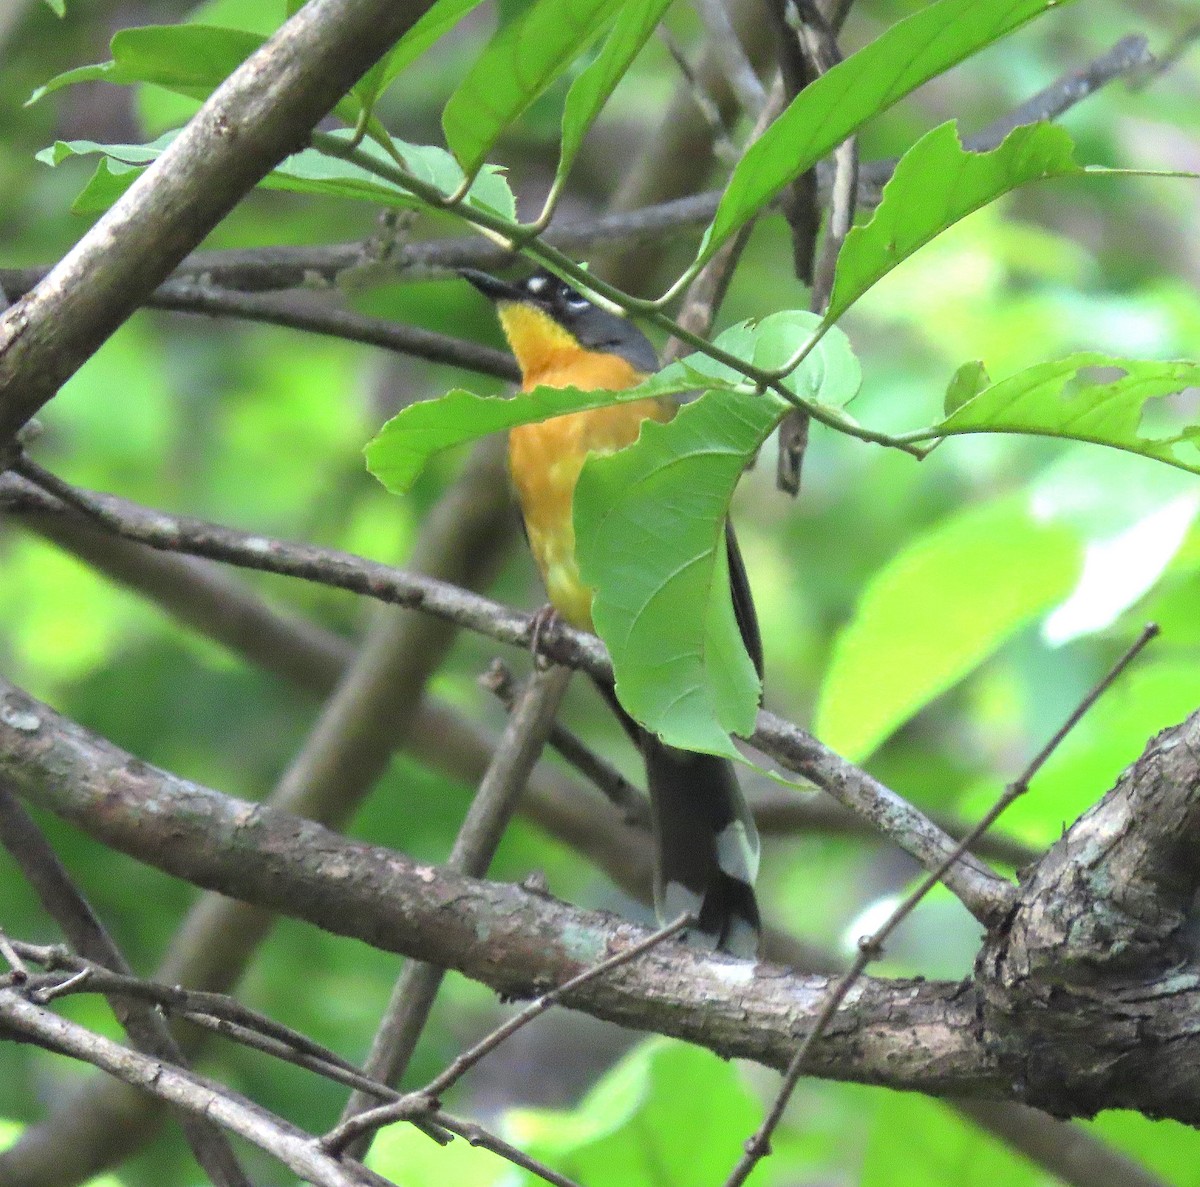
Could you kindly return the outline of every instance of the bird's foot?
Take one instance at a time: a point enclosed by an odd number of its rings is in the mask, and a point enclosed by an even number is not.
[[[546,602],[532,617],[532,628],[530,640],[530,649],[537,667],[542,670],[548,668],[553,662],[542,650],[542,642],[556,633],[562,621],[558,612],[552,604]]]

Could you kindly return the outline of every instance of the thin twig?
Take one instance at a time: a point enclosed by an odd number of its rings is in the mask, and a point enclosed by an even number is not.
[[[23,984],[28,981],[30,975],[27,967],[9,939],[4,933],[0,931],[0,954],[12,970],[14,982],[18,984]]]
[[[134,1087],[230,1130],[266,1151],[304,1181],[323,1187],[390,1187],[386,1180],[358,1164],[342,1162],[328,1157],[306,1133],[231,1090],[162,1060],[131,1050],[22,998],[14,990],[0,990],[0,1020],[7,1032],[28,1037],[51,1050],[87,1062]]]
[[[1105,676],[1090,690],[1047,743],[1033,758],[1013,786],[1019,788],[1018,795],[1028,788],[1028,784],[1089,709],[1100,699],[1146,646],[1158,636],[1160,629],[1156,623],[1149,623],[1134,642],[1109,670]]]
[[[334,674],[336,685],[297,753],[265,802],[335,829],[342,828],[385,767],[395,749],[413,736],[429,674],[440,665],[456,634],[454,623],[422,614],[405,614],[380,606],[348,666]],[[474,449],[458,478],[428,513],[409,562],[412,567],[467,588],[488,584],[516,531],[505,489],[506,475],[501,441],[492,440]],[[131,1105],[120,1086],[107,1080],[87,1084],[76,1099],[63,1100],[43,1122],[27,1131],[12,1154],[0,1155],[1,1162],[41,1167],[53,1156],[81,1180],[92,1177],[143,1144],[156,1123],[153,1109]],[[203,895],[187,915],[157,972],[158,979],[225,991],[236,982],[277,918],[267,909],[223,895]],[[207,1037],[194,1029],[181,1036],[186,1050],[197,1051]],[[104,1118],[119,1106],[127,1122],[118,1128],[105,1124]],[[0,476],[0,485],[15,483],[34,489],[14,474]],[[90,522],[72,514],[78,523],[91,526]]]
[[[704,85],[697,71],[692,67],[683,48],[668,27],[660,24],[655,31],[667,49],[681,75],[692,101],[710,131],[712,150],[715,156],[732,164],[740,155],[722,115],[720,105]]]
[[[694,0],[695,7],[707,33],[707,46],[721,66],[726,81],[745,113],[752,118],[757,117],[767,101],[767,93],[741,43],[723,0]]]
[[[572,674],[570,668],[553,667],[535,672],[509,719],[494,756],[459,831],[446,864],[453,871],[477,877],[485,876],[529,775],[540,754]],[[403,1075],[432,1007],[445,970],[422,962],[410,961],[397,981],[363,1069],[371,1080],[393,1084]],[[365,1155],[375,1128],[367,1126],[350,1135],[337,1148],[348,1148],[355,1158]],[[350,1125],[372,1103],[357,1092],[350,1097],[342,1113],[342,1126]]]
[[[0,440],[7,441],[39,410],[172,271],[175,266],[274,167],[297,148],[347,91],[431,6],[426,0],[311,0],[218,86],[174,139],[56,265],[50,277],[0,317]]]
[[[152,1003],[171,1013],[193,1020],[203,1017],[216,1022],[229,1023],[268,1037],[280,1044],[350,1072],[358,1072],[356,1065],[303,1034],[242,1003],[232,996],[161,983],[118,972],[57,945],[36,945],[14,941],[15,948],[24,957],[50,970],[68,970],[72,973],[89,972],[86,992],[98,992]]]
[[[635,960],[680,933],[696,921],[689,915],[685,914],[623,951],[619,952],[536,999],[470,1049],[456,1057],[449,1067],[427,1085],[424,1091],[435,1097],[440,1097],[468,1071],[505,1040],[577,989]]]
[[[754,227],[755,220],[751,220],[717,251],[691,283],[676,319],[679,325],[694,334],[706,337],[710,334],[717,314]],[[785,96],[781,77],[776,77],[769,94],[759,109],[755,123],[747,140],[747,147],[759,139],[784,107]],[[664,351],[664,362],[674,361],[684,353],[685,342],[677,336],[669,340]],[[711,0],[719,5],[721,0]]]
[[[625,824],[649,829],[650,811],[648,798],[611,763],[592,749],[572,731],[555,721],[547,738],[547,744],[602,793],[621,812]],[[479,681],[482,687],[493,693],[511,713],[524,690],[507,666],[496,658]]]
[[[27,994],[28,998],[35,1003],[45,1005],[60,997],[69,995],[79,990],[91,982],[93,975],[93,969],[85,968],[65,978],[58,978],[52,983],[39,988]]]
[[[517,1166],[537,1176],[554,1187],[580,1187],[575,1181],[551,1168],[474,1122],[463,1122],[438,1110],[430,1114],[431,1118],[447,1130],[460,1136],[471,1145],[487,1149]]]
[[[874,933],[859,939],[857,954],[850,967],[829,992],[815,1020],[786,1071],[780,1088],[763,1122],[746,1144],[745,1152],[726,1181],[725,1187],[741,1187],[760,1160],[770,1153],[770,1140],[803,1073],[809,1053],[830,1023],[841,1004],[870,963],[879,958],[888,939],[953,865],[991,826],[1013,801],[1028,790],[1030,781],[1085,714],[1108,690],[1159,631],[1158,625],[1150,624],[1096,685],[1091,689],[1014,782],[1008,785],[996,802],[938,868],[933,870],[903,899]]]
[[[859,164],[857,137],[852,135],[838,146],[833,155],[833,181],[830,191],[824,239],[819,252],[815,241],[810,255],[817,257],[813,269],[809,308],[820,316],[825,313],[833,289],[837,263],[843,243],[853,224],[859,183]],[[813,0],[787,0],[793,4],[800,25],[795,31],[804,50],[812,77],[819,77],[843,59],[837,41],[837,30],[848,12],[849,4],[833,13],[836,22],[828,20]],[[794,497],[799,495],[803,463],[809,440],[811,417],[804,409],[792,409],[779,424],[776,483],[779,490]]]
[[[539,997],[454,1060],[443,1072],[413,1096],[435,1102],[469,1070],[510,1036],[549,1009],[566,995],[596,979],[638,958],[682,931],[695,920],[685,914],[637,943],[593,966]],[[398,1120],[409,1120],[413,1104],[406,1098],[402,1101],[377,1107],[346,1118],[322,1139],[323,1147],[332,1154],[344,1150],[362,1136]]]
[[[280,326],[377,347],[395,353],[511,380],[520,379],[519,369],[509,352],[418,327],[368,316],[349,310],[314,304],[311,298],[303,302],[290,297],[250,294],[218,288],[211,284],[171,281],[159,287],[146,302],[148,307],[177,312],[233,318]]]
[[[160,549],[204,556],[249,568],[298,577],[424,611],[507,643],[529,648],[535,631],[535,618],[447,583],[337,551],[275,540],[225,527],[148,510],[113,496],[73,490],[72,501],[113,532]],[[928,869],[937,867],[957,848],[955,840],[904,799],[794,725],[763,710],[749,742],[788,769],[821,788],[910,853]],[[958,860],[945,878],[946,886],[982,921],[988,924],[1003,915],[1012,901],[1013,886],[969,853]],[[543,649],[550,658],[603,679],[611,679],[611,664],[603,644],[593,635],[563,625],[543,639]],[[56,504],[33,493],[18,484],[12,496],[40,509],[53,510]],[[21,480],[0,475],[0,499]]]
[[[83,983],[98,965],[124,975],[133,973],[128,962],[49,843],[21,803],[0,781],[0,839],[45,908],[85,963],[79,966],[73,977],[42,995],[43,1004]],[[187,1111],[177,1111],[178,1120],[196,1161],[217,1187],[251,1187],[248,1179],[223,1131],[203,1118]],[[137,1004],[109,1001],[134,1046],[143,1052],[186,1067],[182,1051],[162,1018],[153,1009]]]
[[[1131,78],[1129,84],[1130,90],[1137,91],[1149,86],[1178,62],[1200,38],[1200,21],[1179,33],[1161,53],[1149,59]]]
[[[411,282],[446,277],[463,267],[498,268],[511,261],[511,253],[497,244],[478,238],[453,237],[401,245],[381,258],[358,241],[318,246],[279,246],[250,249],[226,249],[195,253],[185,258],[165,283],[186,282],[225,291],[252,293],[393,280],[399,276]],[[1054,119],[1114,80],[1131,76],[1131,85],[1140,85],[1146,71],[1152,78],[1172,63],[1200,33],[1200,25],[1182,35],[1158,60],[1150,55],[1145,36],[1128,36],[1082,67],[1072,70],[1017,107],[964,140],[974,152],[994,148],[1018,124]],[[622,211],[550,226],[541,240],[562,251],[585,254],[610,246],[632,246],[702,226],[711,219],[723,193],[717,189]],[[862,207],[874,206],[897,161],[893,158],[863,164],[857,200]],[[24,296],[50,272],[49,265],[0,269],[0,287],[12,301]],[[818,165],[825,189],[832,184],[833,169]]]
[[[965,145],[973,151],[989,151],[997,147],[1012,130],[1023,125],[1053,120],[1115,79],[1126,76],[1143,77],[1142,72],[1154,61],[1145,36],[1136,34],[1122,38],[1103,54],[1082,66],[1069,71],[973,136],[966,138]]]

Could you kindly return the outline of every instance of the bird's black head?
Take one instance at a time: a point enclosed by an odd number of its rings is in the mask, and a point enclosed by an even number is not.
[[[501,309],[503,319],[503,306],[522,305],[537,310],[567,332],[586,350],[615,354],[625,359],[637,371],[648,374],[658,368],[657,355],[651,343],[639,329],[626,319],[595,305],[575,289],[548,271],[539,270],[523,280],[509,282],[472,269],[460,269],[460,274]]]

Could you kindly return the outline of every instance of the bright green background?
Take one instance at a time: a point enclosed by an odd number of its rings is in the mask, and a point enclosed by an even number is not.
[[[1149,617],[1163,622],[1164,639],[1052,761],[1004,826],[1034,845],[1048,843],[1109,785],[1152,733],[1200,705],[1200,487],[1192,476],[1094,447],[987,435],[948,441],[922,463],[815,428],[798,504],[775,494],[770,449],[741,484],[734,510],[760,608],[767,655],[766,704],[820,732],[926,810],[980,813]],[[465,384],[478,393],[500,390],[492,382],[282,330],[142,313],[119,333],[46,410],[38,457],[74,482],[250,528],[401,561],[462,455],[440,457],[402,500],[388,495],[364,470],[360,448],[398,404]],[[994,378],[1078,350],[1167,360],[1200,352],[1195,182],[1112,179],[1041,184],[985,209],[920,252],[864,298],[842,323],[863,363],[864,388],[851,409],[859,421],[897,430],[938,420],[947,383],[961,363],[982,358]],[[0,536],[0,662],[9,676],[142,757],[242,797],[265,795],[303,736],[317,706],[195,637],[15,527]],[[590,1186],[719,1181],[775,1080],[666,1043],[639,1049],[596,1085],[632,1037],[565,1013],[544,1019],[465,1082],[453,1105],[491,1118]],[[88,167],[34,165],[32,154],[59,138],[138,144],[179,123],[192,101],[163,91],[88,84],[22,108],[28,93],[60,71],[105,59],[112,29],[147,17],[116,3],[76,4],[62,23],[37,3],[6,34],[0,101],[0,264],[52,261],[87,225],[69,210]],[[1046,1183],[1046,1178],[934,1102],[845,1086],[805,1084],[762,1182]],[[897,106],[862,134],[866,158],[897,154],[951,115],[971,131],[1140,24],[1157,49],[1195,18],[1190,3],[1162,2],[1148,15],[1111,0],[1092,0],[1036,23]],[[391,957],[284,922],[245,979],[246,999],[355,1058],[364,1052],[398,964]],[[864,909],[907,883],[913,868],[888,849],[852,840],[805,837],[765,847],[763,891],[769,914],[815,942],[840,945]],[[1195,52],[1149,89],[1110,88],[1066,117],[1081,161],[1130,167],[1195,168],[1200,73]],[[45,820],[47,830],[140,972],[153,969],[193,892]],[[652,39],[581,149],[567,188],[574,210],[602,206],[663,109],[677,76],[662,45]],[[400,756],[353,826],[354,833],[436,861],[445,854],[470,792]],[[457,34],[416,62],[380,103],[383,122],[412,143],[440,144],[442,106],[484,47],[496,14],[485,4]],[[375,213],[367,204],[275,192],[255,194],[214,234],[210,246],[324,242],[373,234]],[[556,170],[565,81],[554,82],[500,138],[488,159],[507,165],[527,218]],[[340,1092],[233,1047],[220,1047],[206,1069],[314,1130],[336,1118]],[[955,977],[968,971],[978,929],[949,898],[932,897],[891,948],[888,969]],[[360,309],[497,343],[497,327],[458,282],[422,282],[354,295]],[[806,295],[780,264],[790,252],[782,222],[766,217],[755,230],[721,324],[805,304]],[[555,893],[583,904],[638,911],[559,846],[520,824],[507,837],[494,873],[508,879],[544,868]],[[503,1012],[484,989],[450,977],[411,1074],[417,1084]],[[1093,1126],[1176,1184],[1200,1184],[1200,1138],[1177,1126],[1120,1114]],[[30,1121],[81,1078],[76,1066],[0,1045],[0,1116]],[[394,1134],[378,1156],[401,1159],[407,1183],[497,1183],[508,1171],[472,1150],[437,1151],[416,1134]],[[365,609],[350,597],[280,580],[248,578],[274,599],[350,637],[362,629]],[[495,727],[500,714],[475,691],[474,676],[498,648],[474,638],[462,640],[435,688]],[[55,937],[6,857],[0,856],[0,926],[17,937]],[[179,1140],[170,1134],[121,1174],[128,1185],[194,1183]],[[194,12],[196,19],[268,33],[282,8],[265,0],[223,0]],[[634,770],[616,728],[581,688],[567,707],[571,724]],[[854,49],[918,4],[860,0],[846,36]],[[494,592],[530,609],[541,601],[527,557],[514,554]],[[668,20],[685,46],[700,44],[694,16],[678,5]],[[100,1006],[80,999],[71,1016],[112,1030]],[[259,1183],[286,1183],[280,1168],[249,1155]],[[183,19],[186,5],[161,2],[153,20]],[[446,233],[446,220],[417,221],[410,235]],[[567,1116],[506,1109],[576,1109]]]

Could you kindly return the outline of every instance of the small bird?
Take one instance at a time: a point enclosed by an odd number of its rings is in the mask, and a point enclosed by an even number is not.
[[[655,907],[663,923],[688,913],[697,920],[694,931],[701,943],[750,959],[757,954],[760,920],[753,888],[759,853],[758,834],[729,759],[672,748],[636,723],[620,708],[611,685],[600,688],[644,758],[656,846]],[[669,421],[678,405],[667,399],[645,399],[567,414],[509,431],[509,463],[530,546],[555,612],[576,628],[592,631],[592,590],[582,581],[575,555],[573,493],[588,453],[613,453],[637,440],[643,420]],[[459,273],[497,306],[499,320],[522,373],[523,391],[540,386],[624,390],[637,385],[660,365],[651,342],[628,320],[599,307],[554,275],[541,271],[513,284],[466,268]],[[762,677],[761,639],[746,574],[733,531],[727,522],[726,533],[733,603],[743,640]]]

